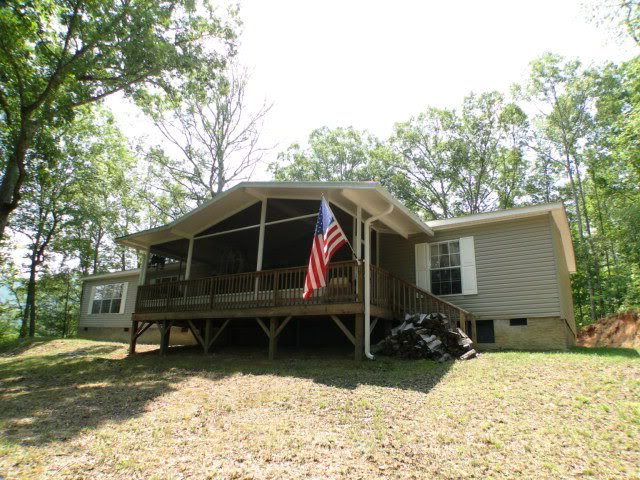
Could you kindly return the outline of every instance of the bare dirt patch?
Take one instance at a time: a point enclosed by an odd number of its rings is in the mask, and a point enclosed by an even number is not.
[[[640,313],[629,312],[611,316],[604,318],[593,324],[583,327],[578,334],[578,345],[584,347],[606,347],[629,348],[640,348]]]

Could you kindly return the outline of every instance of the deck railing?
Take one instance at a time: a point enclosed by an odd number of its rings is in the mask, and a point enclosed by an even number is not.
[[[224,310],[302,305],[315,305],[337,303],[363,303],[362,291],[358,284],[362,266],[355,261],[331,263],[328,267],[327,286],[314,291],[308,300],[302,299],[307,266],[259,271],[156,284],[139,286],[135,309],[136,313],[157,313],[211,310]],[[452,326],[464,324],[470,317],[468,312],[376,266],[371,266],[371,304],[392,312],[396,316],[403,318],[405,314],[438,312],[447,315]]]
[[[356,261],[335,262],[328,266],[327,286],[313,291],[311,298],[305,301],[302,297],[307,267],[298,267],[250,272],[157,284],[139,286],[136,302],[136,313],[152,313],[179,312],[199,310],[219,310],[300,305],[313,305],[335,303],[358,303],[362,301],[356,287],[357,283],[358,265]]]
[[[371,265],[371,304],[390,310],[398,317],[403,319],[406,314],[427,313],[442,313],[448,317],[451,329],[459,325],[463,330],[467,329],[466,321],[470,320],[471,316],[469,312],[438,297],[400,278],[381,268]]]

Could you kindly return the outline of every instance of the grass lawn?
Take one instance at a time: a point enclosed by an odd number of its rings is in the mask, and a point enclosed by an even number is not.
[[[640,357],[635,350],[578,350],[568,353],[487,353],[477,360],[440,365],[425,361],[399,361],[384,359],[357,365],[351,360],[327,356],[285,357],[269,364],[263,352],[223,353],[209,357],[184,351],[161,358],[151,351],[127,359],[125,345],[81,340],[55,340],[35,343],[19,349],[9,346],[0,355],[0,478],[174,479],[187,478],[369,478],[640,478]]]

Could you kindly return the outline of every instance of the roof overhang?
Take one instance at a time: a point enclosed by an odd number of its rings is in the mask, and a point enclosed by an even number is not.
[[[127,270],[112,272],[96,274],[87,275],[82,277],[81,280],[85,281],[88,280],[100,280],[113,278],[117,278],[131,276],[138,276],[140,273],[140,269],[130,269],[132,270]]]
[[[559,231],[563,250],[567,264],[567,267],[570,273],[576,273],[576,262],[569,224],[564,205],[561,202],[522,207],[485,213],[476,214],[441,220],[427,221],[427,225],[432,228],[435,232],[446,230],[493,223],[498,222],[544,215],[550,215]]]
[[[377,182],[243,182],[226,191],[172,222],[165,225],[121,237],[115,240],[120,244],[139,249],[147,249],[152,245],[192,237],[259,201],[269,198],[290,199],[320,199],[323,195],[330,202],[355,217],[358,207],[363,209],[363,220],[370,216],[374,216],[386,211],[393,205],[393,211],[374,222],[373,227],[380,231],[396,233],[406,238],[413,234],[422,233],[433,235],[433,230],[415,214],[410,211]]]

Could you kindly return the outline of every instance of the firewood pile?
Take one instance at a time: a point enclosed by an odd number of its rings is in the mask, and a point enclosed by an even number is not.
[[[392,329],[390,335],[371,348],[372,352],[409,359],[418,359],[425,358],[442,362],[457,359],[466,360],[476,357],[477,353],[473,348],[473,342],[461,329],[457,328],[453,330],[449,328],[449,321],[445,315],[438,313],[406,315],[405,321],[400,325]]]

